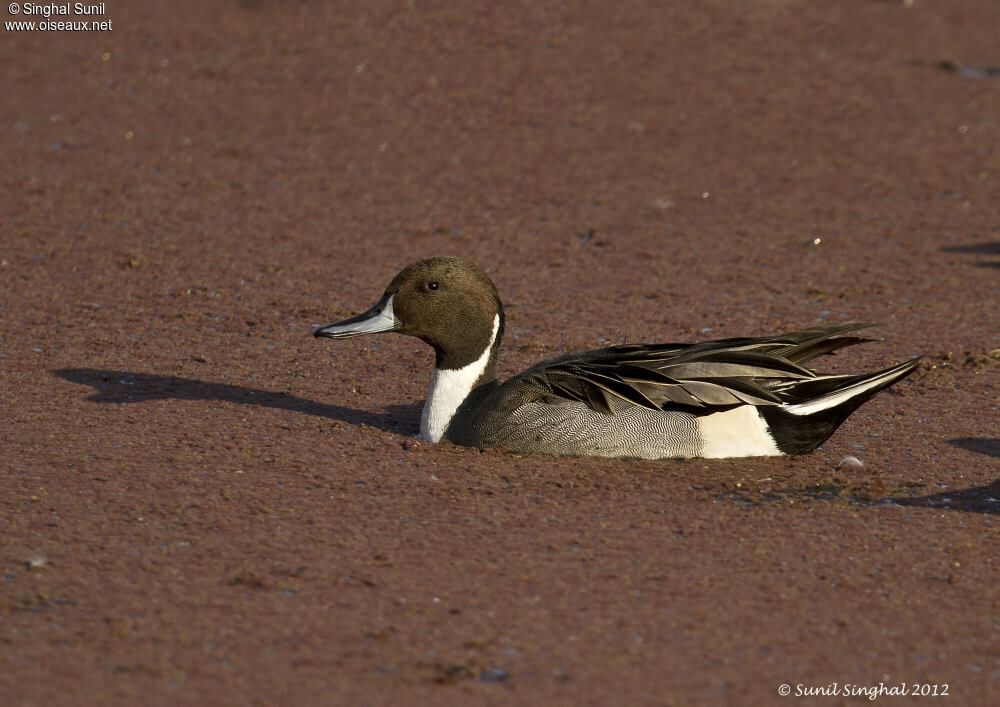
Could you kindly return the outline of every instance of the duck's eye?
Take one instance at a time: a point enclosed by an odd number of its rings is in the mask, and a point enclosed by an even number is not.
[[[430,290],[435,291],[439,289],[439,283],[435,281],[430,281],[432,282],[428,282],[426,286],[428,290]]]

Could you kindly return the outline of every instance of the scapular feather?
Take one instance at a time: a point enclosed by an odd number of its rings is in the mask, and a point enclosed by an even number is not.
[[[847,323],[764,338],[734,338],[691,344],[622,345],[567,355],[539,364],[525,373],[551,394],[560,398],[584,403],[596,411],[610,415],[623,406],[634,405],[657,410],[676,407],[699,413],[728,408],[737,405],[771,406],[796,402],[822,391],[833,390],[844,383],[844,376],[822,376],[800,365],[816,357],[871,340],[852,336],[835,338],[839,334],[866,328],[869,324]]]

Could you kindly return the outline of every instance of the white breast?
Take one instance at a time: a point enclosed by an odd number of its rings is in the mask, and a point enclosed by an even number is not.
[[[440,441],[458,408],[468,396],[486,368],[499,330],[500,318],[496,314],[489,344],[479,359],[460,369],[435,369],[425,405],[422,411],[420,437],[432,442]]]

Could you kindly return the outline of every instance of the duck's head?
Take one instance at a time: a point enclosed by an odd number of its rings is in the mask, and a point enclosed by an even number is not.
[[[436,353],[436,369],[462,369],[481,358],[485,352],[498,346],[503,330],[504,310],[495,286],[488,276],[470,261],[452,257],[432,257],[412,263],[395,276],[378,302],[366,312],[353,317],[315,330],[315,337],[342,338],[385,332],[394,332],[418,337],[433,347]]]

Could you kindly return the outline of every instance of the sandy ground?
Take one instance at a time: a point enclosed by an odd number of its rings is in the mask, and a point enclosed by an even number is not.
[[[879,704],[995,705],[1000,689],[997,552],[1000,181],[1000,4],[991,0],[891,2],[528,3],[108,0],[112,32],[4,32],[0,47],[0,698],[2,705],[645,704],[863,704],[864,697],[779,698],[778,686],[947,685],[948,698],[880,697]],[[830,360],[830,370],[869,370],[924,353],[923,369],[861,410],[816,454],[787,459],[647,463],[520,456],[413,442],[433,357],[419,341],[397,337],[342,342],[314,341],[311,328],[369,307],[401,265],[430,254],[464,255],[490,269],[508,306],[507,374],[555,353],[613,342],[746,336],[847,319],[883,321],[883,339]],[[835,469],[846,454],[861,458],[863,469]]]

